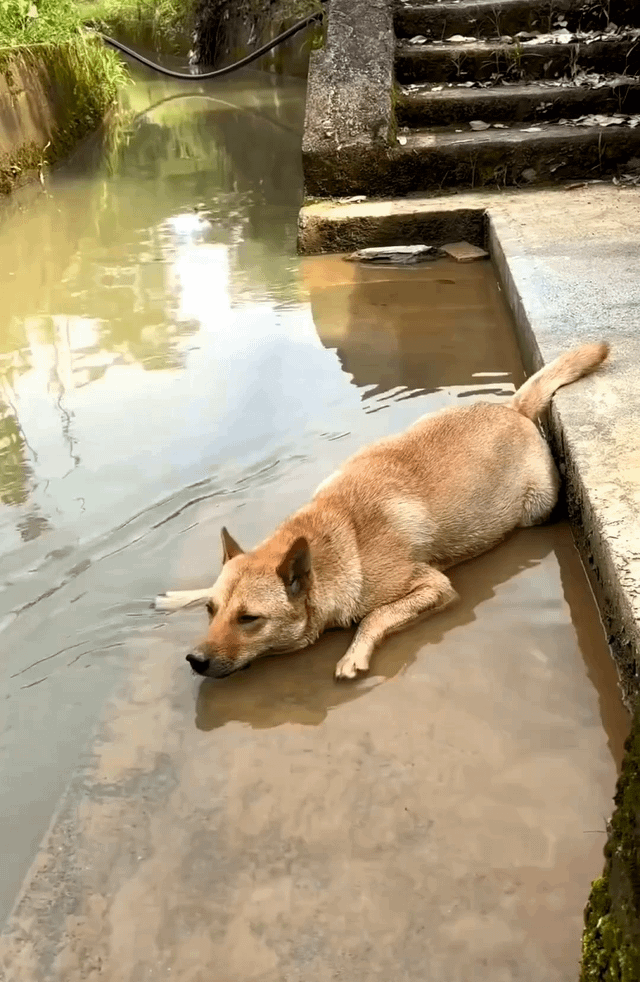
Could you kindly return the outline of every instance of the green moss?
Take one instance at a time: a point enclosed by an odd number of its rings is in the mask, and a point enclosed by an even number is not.
[[[128,78],[118,55],[104,47],[99,40],[79,34],[65,43],[32,45],[0,49],[0,69],[5,73],[32,75],[39,80],[50,94],[52,113],[57,123],[46,148],[32,143],[23,144],[0,160],[0,193],[7,193],[23,181],[27,172],[42,169],[44,165],[53,163],[68,154],[83,137],[97,128],[116,99],[119,86]]]
[[[640,711],[636,711],[631,733],[625,745],[626,753],[614,800],[616,808],[611,821],[609,838],[605,850],[606,863],[602,877],[594,882],[585,912],[585,927],[583,935],[581,982],[637,982],[640,978]]]
[[[0,157],[0,194],[8,194],[23,182],[30,172],[37,170],[43,161],[42,150],[34,143],[23,144],[15,153]]]
[[[325,49],[326,43],[326,18],[323,18],[323,20],[316,23],[311,39],[311,44],[310,46],[312,51]]]

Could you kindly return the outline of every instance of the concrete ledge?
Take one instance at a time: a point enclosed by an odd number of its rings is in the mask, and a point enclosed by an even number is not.
[[[466,239],[476,245],[483,245],[486,237],[485,209],[477,207],[462,207],[457,197],[452,197],[433,210],[428,203],[406,200],[370,202],[362,206],[328,201],[305,207],[300,213],[298,231],[298,249],[304,255],[349,251],[370,246],[385,246],[399,243],[412,244],[428,243],[440,246],[447,241]]]
[[[640,367],[640,285],[628,275],[631,257],[638,254],[640,236],[635,246],[629,241],[628,262],[624,262],[624,244],[606,237],[612,223],[600,215],[601,229],[596,241],[590,243],[587,227],[584,238],[564,243],[560,234],[552,254],[537,257],[529,252],[527,241],[533,245],[537,223],[517,234],[508,214],[488,212],[489,248],[513,314],[526,370],[533,372],[572,345],[602,337],[613,344],[609,368],[577,390],[559,392],[555,397],[547,427],[556,456],[563,464],[567,502],[574,535],[590,577],[619,674],[624,701],[631,709],[639,693],[638,656],[640,652],[640,438],[638,383]],[[628,308],[626,325],[618,322],[622,307]],[[629,219],[632,239],[631,224],[640,218],[640,208]],[[583,213],[585,224],[595,231],[591,217]],[[584,210],[576,200],[576,210]]]

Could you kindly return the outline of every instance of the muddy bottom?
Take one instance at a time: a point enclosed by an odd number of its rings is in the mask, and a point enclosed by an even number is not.
[[[180,89],[142,76],[125,98],[139,113],[116,144],[56,175],[48,191],[0,223],[0,281],[7,312],[0,321],[3,432],[0,450],[3,684],[0,791],[4,913],[13,908],[0,943],[0,965],[8,982],[156,982],[302,982],[330,980],[416,982],[574,982],[578,974],[582,912],[591,879],[601,872],[604,831],[627,727],[597,610],[565,522],[519,532],[497,550],[452,572],[459,606],[384,643],[364,680],[337,684],[331,674],[350,637],[335,631],[306,653],[266,660],[229,679],[203,681],[191,676],[183,655],[206,621],[202,610],[161,616],[148,608],[155,593],[210,583],[219,571],[221,524],[249,548],[310,495],[317,484],[355,449],[443,405],[506,397],[523,378],[510,325],[491,267],[440,261],[415,269],[362,268],[335,257],[299,260],[293,252],[300,194],[299,145],[303,89],[254,75],[182,100]]]

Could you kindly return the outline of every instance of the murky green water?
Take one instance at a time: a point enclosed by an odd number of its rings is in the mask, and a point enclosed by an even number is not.
[[[354,449],[452,401],[506,395],[522,377],[508,318],[490,267],[439,262],[419,270],[363,270],[338,258],[301,260],[295,256],[304,90],[298,83],[252,73],[196,89],[138,74],[136,85],[122,96],[131,119],[104,151],[97,143],[47,182],[46,194],[23,193],[0,217],[0,553],[0,679],[0,833],[4,854],[1,913],[7,914],[34,857],[50,869],[53,885],[69,874],[76,927],[39,925],[40,941],[19,934],[30,909],[44,902],[31,873],[3,950],[9,979],[88,980],[95,897],[112,905],[110,927],[97,925],[104,979],[206,979],[214,962],[224,979],[333,978],[348,965],[351,979],[413,978],[420,963],[465,982],[494,965],[497,978],[552,982],[575,977],[581,905],[601,864],[601,820],[608,811],[626,726],[597,613],[565,524],[522,532],[501,549],[457,572],[461,606],[385,644],[367,681],[336,687],[331,669],[347,642],[341,633],[292,661],[273,659],[223,684],[195,683],[182,660],[201,614],[159,616],[148,607],[156,592],[208,584],[219,569],[219,526],[226,523],[244,544],[260,540]],[[57,846],[60,822],[39,854],[38,847],[73,773],[85,774],[64,806],[66,846]],[[264,833],[261,864],[251,857],[255,830]],[[92,858],[82,867],[78,834]],[[357,908],[367,929],[348,923]],[[134,841],[137,828],[146,828],[147,845]]]
[[[276,459],[297,456],[299,435],[332,395],[323,389],[331,357],[317,338],[292,256],[301,184],[299,152],[304,86],[254,73],[219,87],[164,82],[136,72],[141,80],[123,95],[124,110],[132,116],[105,160],[100,145],[87,149],[47,183],[47,195],[23,194],[0,223],[0,289],[4,304],[0,329],[0,510],[2,669],[6,698],[1,702],[0,786],[4,792],[0,838],[9,848],[3,881],[9,897],[37,844],[104,697],[122,669],[122,641],[159,624],[147,607],[171,568],[177,538],[194,521],[195,505],[229,496],[246,504],[251,475]],[[297,416],[279,398],[286,377]],[[300,349],[315,355],[302,373],[298,367]],[[201,568],[210,573],[213,556]]]

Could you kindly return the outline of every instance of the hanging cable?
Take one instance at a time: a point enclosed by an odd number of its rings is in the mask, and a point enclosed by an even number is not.
[[[233,64],[212,71],[200,73],[185,73],[166,68],[156,63],[117,40],[95,29],[89,29],[102,38],[105,43],[152,69],[166,76],[183,80],[199,81],[221,77],[246,66],[264,55],[314,22],[322,19],[323,11],[316,11],[302,19],[270,41]],[[322,4],[328,0],[320,0]]]

